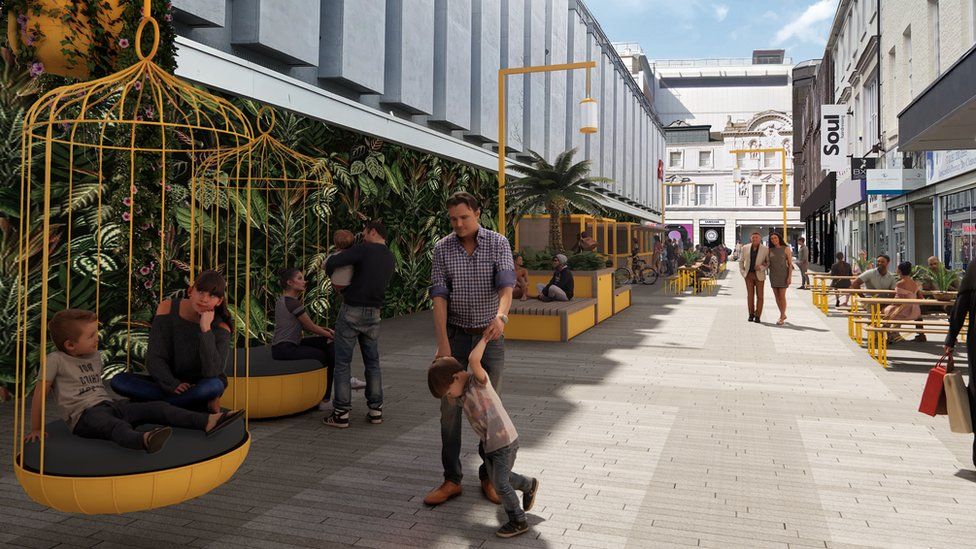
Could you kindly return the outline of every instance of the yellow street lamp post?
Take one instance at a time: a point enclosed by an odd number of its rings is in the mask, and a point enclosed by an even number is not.
[[[510,75],[582,69],[586,69],[586,96],[580,103],[581,124],[580,132],[586,134],[597,133],[597,102],[590,97],[590,70],[598,65],[593,61],[573,63],[500,69],[498,75],[499,107],[498,154],[498,229],[501,234],[506,235],[505,193],[505,185],[506,175],[505,170],[506,148],[506,114],[505,89],[506,77]]]
[[[788,223],[787,214],[787,185],[786,162],[786,149],[782,147],[776,148],[738,149],[729,151],[732,155],[751,153],[779,153],[781,157],[781,197],[782,207],[783,229],[782,239],[784,245],[788,242],[787,227]]]

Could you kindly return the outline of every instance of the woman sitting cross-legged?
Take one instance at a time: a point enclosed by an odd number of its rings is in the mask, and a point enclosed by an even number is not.
[[[161,400],[180,407],[193,410],[207,409],[212,413],[220,412],[219,400],[228,384],[224,370],[228,354],[233,323],[224,300],[226,285],[225,279],[216,271],[209,270],[201,273],[188,291],[185,299],[178,298],[161,302],[152,321],[146,364],[149,375],[121,373],[111,379],[112,390],[118,394],[139,401]]]
[[[331,400],[335,359],[334,338],[334,331],[320,326],[311,320],[300,297],[305,290],[306,282],[301,271],[292,267],[279,270],[279,279],[283,292],[276,302],[275,309],[275,326],[272,344],[272,358],[276,360],[293,360],[310,359],[318,361],[327,369],[327,378],[326,391],[318,408],[323,411],[333,412]],[[317,335],[315,337],[302,337],[304,331]]]

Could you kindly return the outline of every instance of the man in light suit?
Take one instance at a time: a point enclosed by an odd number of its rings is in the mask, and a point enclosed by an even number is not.
[[[809,261],[810,256],[808,248],[805,243],[805,238],[801,237],[796,241],[799,247],[797,258],[797,264],[801,273],[801,285],[798,289],[809,289],[810,285],[810,280],[808,275]]]
[[[739,269],[746,283],[749,314],[748,321],[760,323],[764,297],[764,284],[769,263],[769,249],[761,243],[761,235],[757,232],[753,232],[750,237],[751,242],[742,246],[739,252]]]

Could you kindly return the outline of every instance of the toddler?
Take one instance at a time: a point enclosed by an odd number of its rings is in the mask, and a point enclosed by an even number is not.
[[[343,252],[351,247],[355,244],[355,236],[351,231],[345,230],[339,230],[334,233],[333,240],[335,251],[327,257],[330,258]],[[351,282],[354,270],[353,266],[349,265],[335,269],[330,278],[332,282],[333,287],[340,292],[346,288]]]

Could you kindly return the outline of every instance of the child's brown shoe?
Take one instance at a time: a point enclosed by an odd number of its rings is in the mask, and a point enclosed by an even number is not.
[[[426,505],[433,506],[439,505],[453,498],[461,495],[462,490],[460,485],[450,481],[445,480],[443,484],[427,494],[423,501]]]

